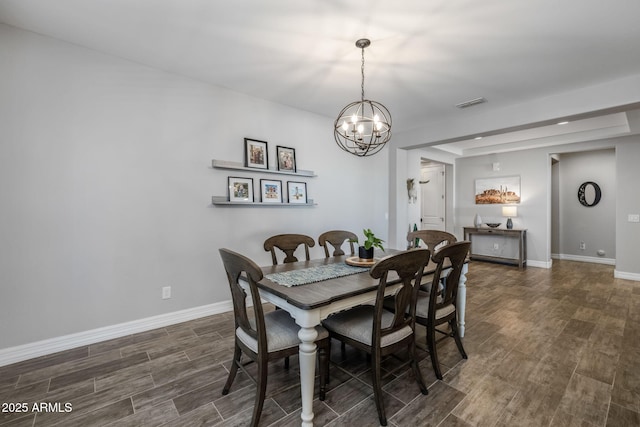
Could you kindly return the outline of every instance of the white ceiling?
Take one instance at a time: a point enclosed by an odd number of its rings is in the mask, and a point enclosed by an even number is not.
[[[640,75],[640,0],[394,0],[228,0],[0,0],[0,22],[32,31],[188,77],[333,118],[345,104],[360,98],[360,52],[354,41],[365,36],[373,41],[365,53],[365,96],[387,105],[393,116],[395,134],[429,123],[441,122],[462,112],[453,105],[482,96],[489,102],[472,108],[489,111],[634,75]],[[552,126],[542,134],[523,133],[504,138],[493,136],[480,143],[456,142],[441,148],[460,154],[476,154],[486,150],[496,151],[496,145],[513,148],[514,139],[532,141],[546,139],[556,132],[566,135],[575,125]],[[624,119],[619,115],[609,114],[595,123],[575,127],[603,126],[621,133]]]

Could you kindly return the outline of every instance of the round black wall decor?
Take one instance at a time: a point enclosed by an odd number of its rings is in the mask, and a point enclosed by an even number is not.
[[[597,205],[601,199],[601,189],[597,183],[588,181],[581,184],[578,190],[578,200],[583,206],[590,207]]]

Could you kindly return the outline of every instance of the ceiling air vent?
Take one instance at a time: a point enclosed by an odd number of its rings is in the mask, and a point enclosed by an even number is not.
[[[483,97],[482,97],[470,100],[456,104],[455,107],[462,109],[466,108],[480,104],[487,102],[487,100]]]

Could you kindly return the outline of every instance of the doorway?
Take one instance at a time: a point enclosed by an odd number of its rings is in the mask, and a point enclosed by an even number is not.
[[[420,228],[423,229],[446,231],[446,173],[444,164],[429,161],[421,163],[420,187],[421,197]]]
[[[563,152],[550,155],[551,168],[550,243],[550,258],[570,260],[574,261],[615,265],[616,259],[616,153],[614,148],[604,148],[595,150]],[[579,189],[589,183],[596,186],[602,191],[602,198],[591,204],[586,203],[595,195],[587,190],[581,202]]]

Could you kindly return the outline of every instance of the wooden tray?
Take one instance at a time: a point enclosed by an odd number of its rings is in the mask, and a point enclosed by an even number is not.
[[[356,256],[352,257],[348,257],[345,261],[345,263],[352,266],[363,267],[369,267],[374,265],[378,260],[374,258],[370,260],[366,259],[362,259]]]

